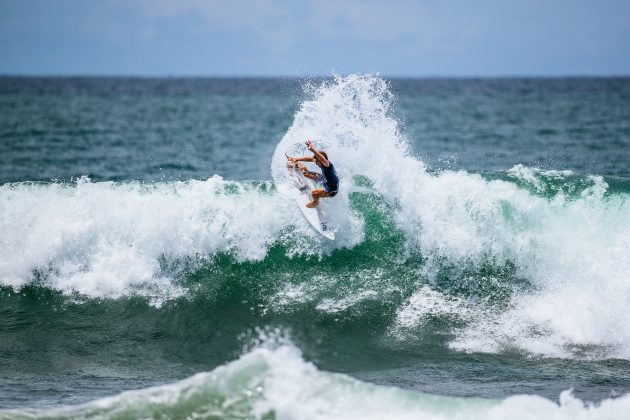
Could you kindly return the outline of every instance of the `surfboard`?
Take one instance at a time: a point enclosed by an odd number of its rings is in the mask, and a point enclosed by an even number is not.
[[[334,232],[326,222],[320,209],[321,204],[315,208],[309,208],[305,205],[311,201],[311,193],[312,189],[321,188],[315,181],[305,177],[296,165],[288,165],[287,169],[289,172],[289,178],[291,186],[291,194],[295,200],[301,212],[312,227],[320,234],[330,240],[334,240],[335,236]]]

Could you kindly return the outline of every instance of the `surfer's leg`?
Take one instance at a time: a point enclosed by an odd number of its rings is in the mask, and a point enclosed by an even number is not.
[[[311,193],[312,199],[308,204],[307,202],[306,207],[310,208],[314,208],[315,207],[319,204],[319,200],[320,198],[325,196],[326,192],[322,189],[313,189]]]

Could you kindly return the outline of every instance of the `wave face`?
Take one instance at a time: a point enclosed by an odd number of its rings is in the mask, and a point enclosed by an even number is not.
[[[366,383],[347,376],[318,370],[314,365],[303,360],[299,350],[288,342],[273,348],[262,347],[252,350],[236,360],[207,373],[200,373],[179,382],[135,391],[129,391],[81,405],[44,410],[0,410],[0,418],[58,419],[73,418],[201,418],[205,419],[228,418],[287,419],[378,419],[385,418],[408,419],[426,418],[431,419],[503,419],[507,417],[519,419],[543,418],[566,419],[625,419],[630,408],[630,396],[603,400],[598,405],[587,404],[572,396],[571,391],[565,391],[560,395],[559,404],[538,396],[519,395],[500,400],[447,397],[420,393]]]

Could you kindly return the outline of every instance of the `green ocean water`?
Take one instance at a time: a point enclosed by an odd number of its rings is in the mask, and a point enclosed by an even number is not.
[[[265,417],[276,418],[359,417],[372,397],[383,402],[371,415],[418,416],[487,418],[521,410],[513,396],[520,395],[541,415],[572,416],[583,404],[563,391],[597,404],[596,412],[612,418],[623,415],[630,386],[630,329],[625,309],[630,298],[630,105],[629,79],[385,80],[377,77],[353,75],[320,80],[228,79],[0,78],[0,230],[0,313],[0,408],[0,417],[180,417],[194,414],[209,418]],[[327,150],[342,179],[342,194],[324,204],[338,232],[334,243],[317,236],[281,191],[284,151],[298,152],[306,136]],[[321,409],[319,398],[328,391],[332,412]]]

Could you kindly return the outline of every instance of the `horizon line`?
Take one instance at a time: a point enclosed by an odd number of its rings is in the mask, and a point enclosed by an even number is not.
[[[410,79],[420,80],[459,79],[463,80],[480,79],[547,79],[596,78],[600,79],[609,78],[630,78],[630,72],[625,74],[619,73],[607,73],[590,74],[586,73],[546,74],[531,74],[525,73],[521,74],[449,75],[409,75],[397,74],[389,75],[369,72],[363,73],[339,73],[300,75],[238,74],[157,74],[125,73],[6,73],[0,72],[0,78],[112,78],[163,79],[287,79],[321,79],[330,78],[338,75],[343,76],[354,74],[378,76],[387,79]]]

